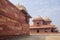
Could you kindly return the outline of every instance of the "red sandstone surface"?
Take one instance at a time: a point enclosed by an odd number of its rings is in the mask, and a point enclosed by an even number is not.
[[[29,13],[25,13],[20,10],[10,2],[7,0],[0,0],[0,36],[4,35],[2,36],[7,35],[29,35],[29,22],[28,21],[30,20],[27,20],[31,17],[27,16],[28,14]]]

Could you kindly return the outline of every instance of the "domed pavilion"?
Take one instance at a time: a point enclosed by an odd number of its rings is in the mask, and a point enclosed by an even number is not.
[[[35,17],[32,21],[33,21],[33,25],[31,26],[30,27],[30,34],[34,34],[38,33],[41,34],[42,33],[44,34],[47,33],[45,34],[50,33],[58,33],[58,29],[53,23],[52,25],[52,20],[51,20],[47,17],[43,18],[40,16]]]

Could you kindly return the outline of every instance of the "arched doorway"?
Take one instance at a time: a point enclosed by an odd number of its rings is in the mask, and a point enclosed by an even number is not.
[[[37,33],[39,33],[39,29],[37,29]]]
[[[54,32],[54,29],[52,27],[51,32]]]

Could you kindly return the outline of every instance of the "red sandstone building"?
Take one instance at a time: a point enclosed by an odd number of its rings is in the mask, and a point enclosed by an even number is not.
[[[24,10],[27,9],[25,7],[20,5],[19,8],[18,8],[10,2],[8,1],[10,0],[0,0],[0,36],[4,35],[2,36],[7,35],[29,35],[30,30],[29,29],[29,19],[32,17],[27,13],[28,12]]]
[[[33,25],[31,27],[29,26],[29,20],[31,17],[28,13],[25,7],[21,5],[16,5],[17,6],[13,5],[11,2],[9,2],[9,0],[0,0],[0,36],[6,36],[6,35],[29,35],[29,34],[35,34],[35,33],[57,33],[58,31],[57,27],[54,25],[51,24],[52,21],[49,18],[46,18],[44,19],[38,16],[38,17],[37,17],[33,19]],[[30,27],[30,28],[29,28]]]
[[[33,25],[31,25],[30,30],[30,34],[36,34],[36,33],[40,34],[44,34],[47,33],[45,34],[50,33],[58,33],[58,30],[56,26],[50,23],[52,22],[49,18],[45,17],[44,20],[42,17],[38,16],[37,17],[33,19]]]

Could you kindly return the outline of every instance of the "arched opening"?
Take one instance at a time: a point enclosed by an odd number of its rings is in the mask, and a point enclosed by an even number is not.
[[[37,22],[37,26],[40,26],[40,22]]]
[[[37,33],[39,33],[39,29],[37,29]]]
[[[54,29],[51,29],[51,32],[54,32]]]
[[[46,30],[45,28],[45,32],[48,32],[47,28]]]

